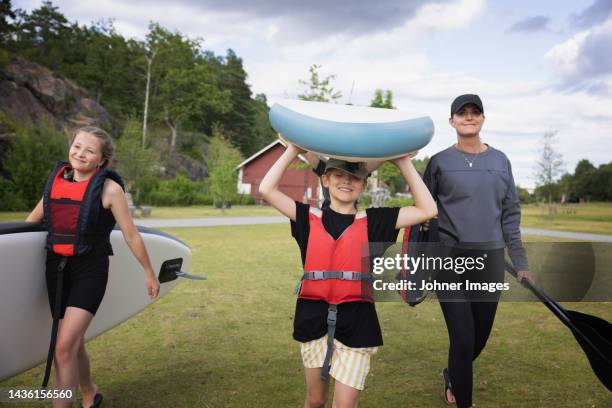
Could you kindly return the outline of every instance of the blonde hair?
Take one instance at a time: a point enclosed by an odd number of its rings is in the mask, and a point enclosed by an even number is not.
[[[78,128],[74,130],[70,143],[71,147],[77,135],[82,132],[90,134],[98,138],[101,144],[101,148],[102,158],[104,161],[100,167],[106,167],[109,163],[113,156],[114,151],[114,147],[113,142],[111,136],[107,132],[100,128],[93,126],[83,126]]]

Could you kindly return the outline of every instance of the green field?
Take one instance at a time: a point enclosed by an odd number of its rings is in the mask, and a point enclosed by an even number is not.
[[[151,216],[147,218],[157,219],[184,218],[197,218],[220,217],[268,216],[273,215],[278,215],[278,212],[271,207],[267,206],[261,206],[253,205],[245,206],[235,206],[230,209],[224,210],[218,209],[212,206],[171,207],[153,207]],[[25,219],[29,213],[27,212],[0,212],[0,222],[5,221],[21,221]],[[141,213],[138,209],[135,214],[135,218],[140,218]]]
[[[548,206],[528,205],[522,207],[521,227],[555,230],[558,230],[612,235],[612,203],[589,203],[587,204],[579,204],[555,205],[556,213],[552,216],[548,216]]]
[[[278,212],[273,208],[269,206],[249,205],[251,206],[234,206],[230,209],[224,210],[218,209],[211,206],[173,207],[154,207],[150,218],[162,219],[167,218],[196,218],[219,217],[233,217],[256,216],[263,216],[278,215]]]
[[[571,204],[563,206],[556,205],[556,215],[549,217],[547,207],[542,207],[535,205],[527,205],[522,207],[522,219],[521,226],[527,228],[583,232],[612,235],[612,203],[590,203],[586,204]],[[209,206],[193,206],[191,207],[154,207],[150,218],[157,219],[182,218],[234,217],[253,216],[262,216],[279,215],[274,209],[268,206],[235,206],[228,210],[222,210]],[[25,219],[28,213],[24,212],[0,212],[0,221],[13,221]],[[140,215],[140,211],[136,211],[136,218]]]
[[[105,407],[279,407],[302,406],[304,396],[303,373],[298,345],[291,337],[295,298],[292,291],[301,270],[298,249],[290,234],[288,225],[259,225],[255,226],[171,229],[166,230],[188,243],[194,254],[191,272],[208,276],[205,282],[183,282],[165,297],[130,320],[88,343],[94,378],[105,396]],[[612,407],[612,397],[591,372],[586,358],[570,333],[545,307],[538,303],[501,303],[489,345],[475,364],[474,401],[478,407]],[[413,309],[395,302],[377,304],[385,343],[373,360],[371,373],[360,401],[361,407],[443,407],[440,371],[445,365],[448,344],[443,319],[437,303],[426,302]],[[39,366],[7,381],[0,383],[0,387],[35,386],[41,382],[43,366]],[[571,308],[612,320],[610,303],[581,303]]]

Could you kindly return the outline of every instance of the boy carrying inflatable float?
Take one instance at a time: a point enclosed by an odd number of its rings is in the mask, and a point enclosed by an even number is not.
[[[395,242],[399,229],[423,222],[437,215],[436,205],[411,161],[415,153],[391,160],[398,166],[414,197],[415,206],[399,208],[374,208],[358,212],[354,206],[367,184],[368,171],[364,163],[353,163],[331,158],[327,163],[322,179],[324,187],[329,189],[331,203],[329,207],[322,210],[295,201],[279,190],[280,180],[291,162],[303,151],[289,142],[286,150],[264,177],[260,185],[260,192],[266,201],[291,220],[292,234],[300,248],[304,272],[299,290],[295,313],[293,338],[301,343],[301,353],[305,369],[306,391],[305,407],[323,407],[328,399],[328,375],[335,379],[333,405],[339,407],[356,407],[370,367],[370,358],[383,343],[380,326],[369,287],[370,283],[368,271],[363,271],[362,256],[364,245],[370,242]]]
[[[120,226],[125,240],[145,271],[145,283],[149,297],[154,299],[159,294],[160,284],[153,270],[144,243],[131,218],[119,174],[106,168],[112,156],[113,151],[112,140],[107,133],[99,128],[89,126],[75,130],[68,154],[69,162],[59,162],[51,172],[43,197],[27,218],[27,222],[43,222],[48,230],[46,272],[49,301],[54,319],[54,331],[43,388],[47,385],[50,363],[55,354],[55,388],[75,390],[80,386],[84,407],[100,407],[102,396],[91,379],[90,364],[84,345],[84,335],[104,296],[108,277],[109,261],[108,256],[113,254],[110,242],[110,234],[116,222]],[[63,400],[54,400],[53,407],[72,407],[72,402]]]

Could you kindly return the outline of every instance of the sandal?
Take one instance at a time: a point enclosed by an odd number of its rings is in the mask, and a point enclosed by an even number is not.
[[[443,398],[446,403],[446,404],[451,405],[457,403],[449,401],[448,396],[448,392],[449,390],[452,394],[452,387],[450,379],[450,376],[447,368],[444,368],[442,372],[443,377],[444,381],[444,394]]]
[[[92,404],[89,408],[99,408],[101,405],[103,398],[102,394],[98,393],[96,393]],[[82,404],[80,408],[84,408]]]

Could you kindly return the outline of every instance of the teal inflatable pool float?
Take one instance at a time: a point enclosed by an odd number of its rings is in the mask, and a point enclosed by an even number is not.
[[[381,160],[394,158],[422,148],[431,141],[434,131],[434,125],[431,117],[422,117],[412,118],[404,112],[396,110],[296,100],[284,100],[274,104],[269,113],[270,123],[282,138],[304,149],[322,155],[355,161],[366,160]]]

